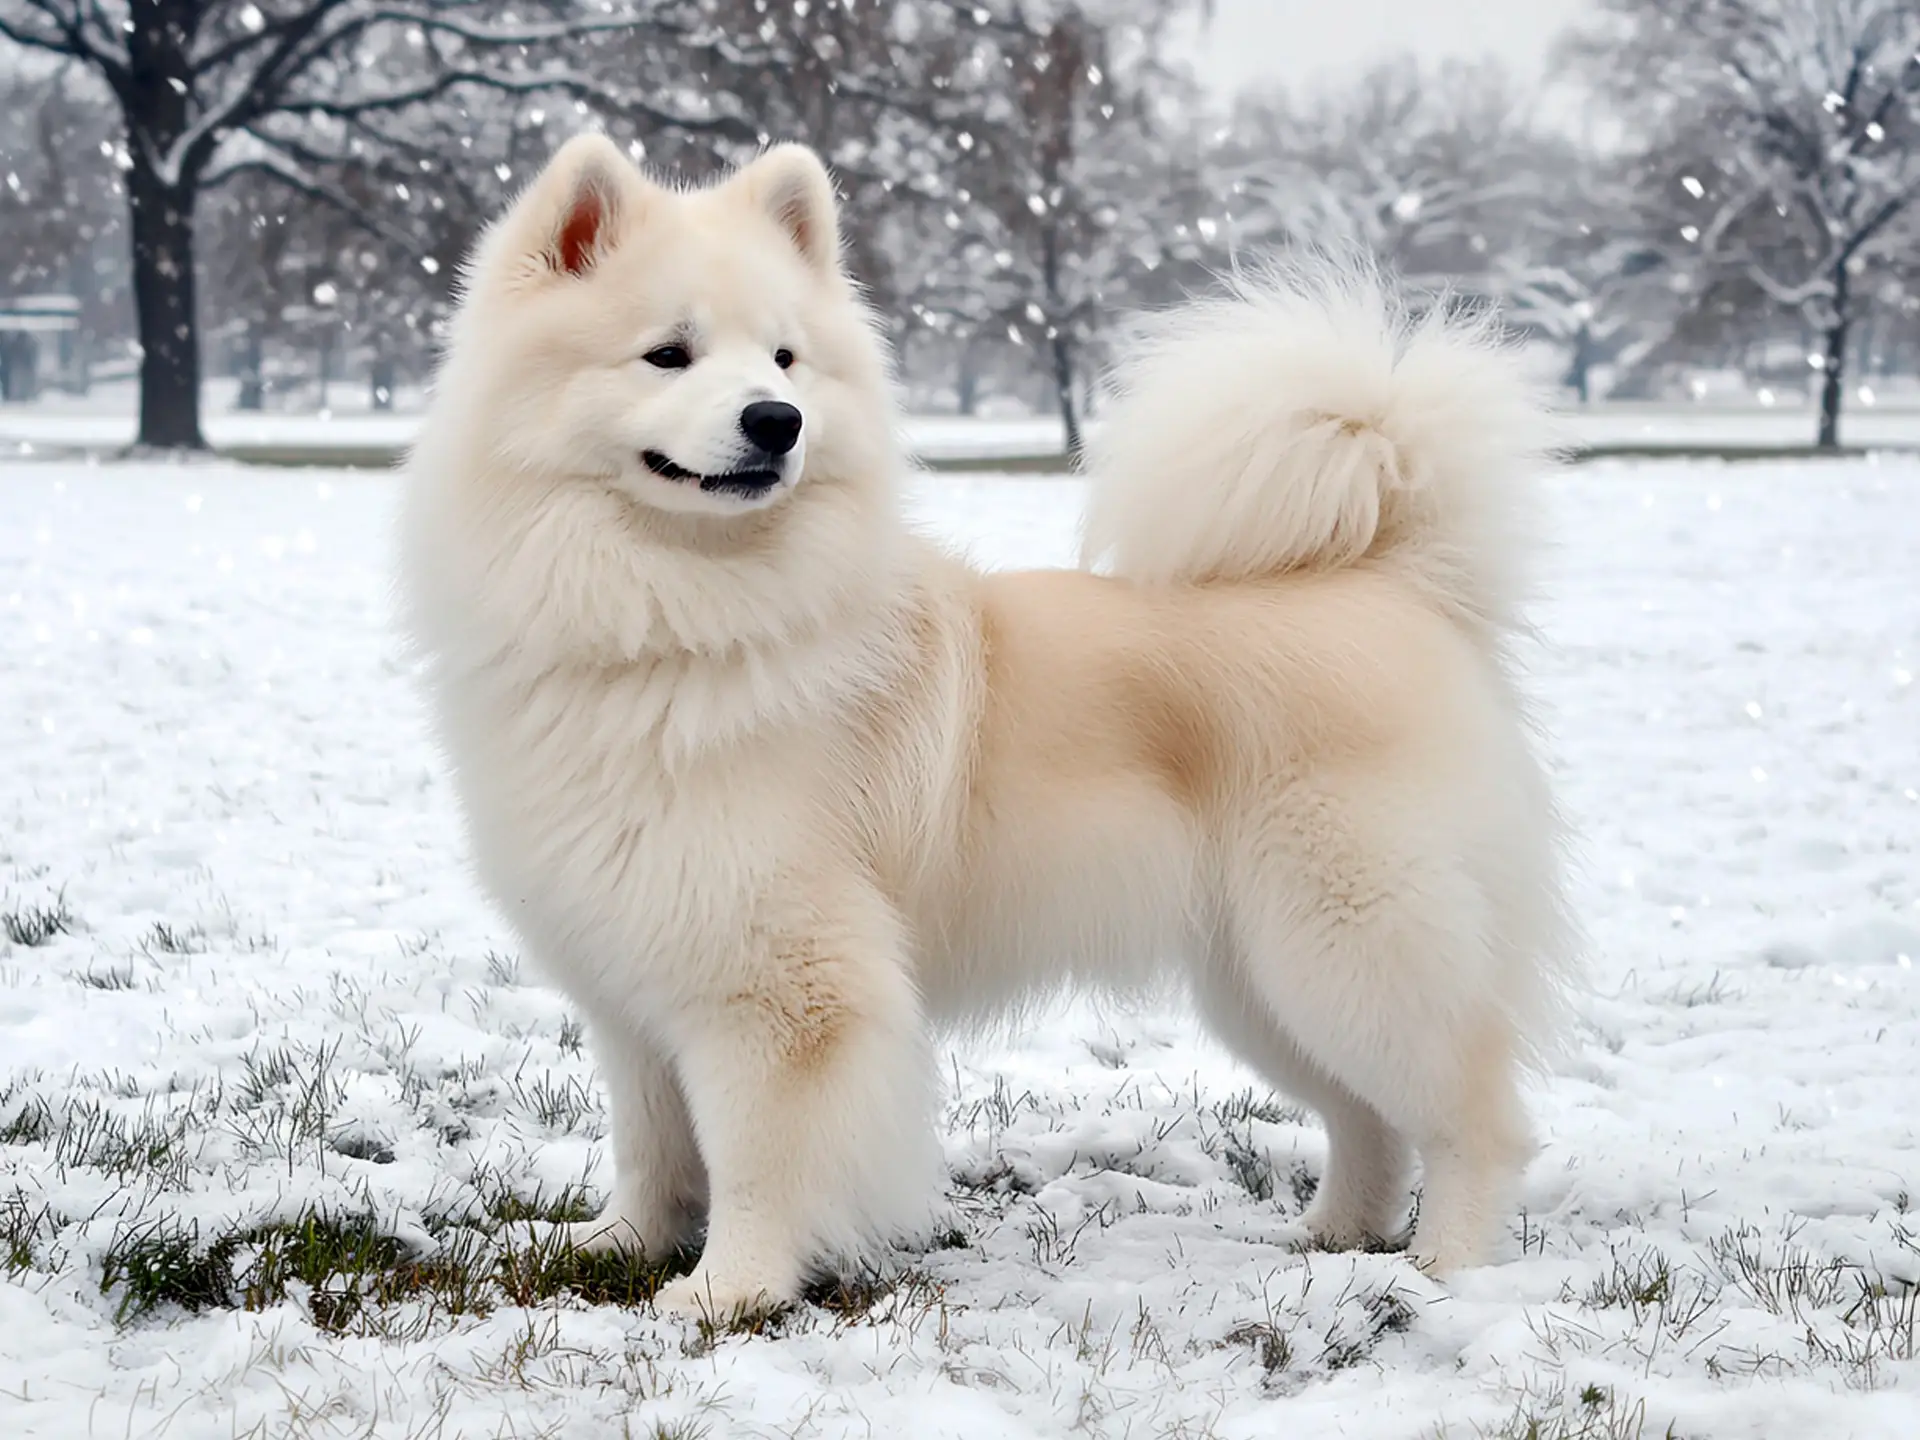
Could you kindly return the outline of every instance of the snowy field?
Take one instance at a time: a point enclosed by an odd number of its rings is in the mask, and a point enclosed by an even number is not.
[[[1817,430],[1814,413],[1804,398],[1791,397],[1771,406],[1717,399],[1696,405],[1613,403],[1569,407],[1566,422],[1569,443],[1600,448],[1771,448],[1811,446]],[[233,408],[231,384],[209,383],[204,428],[215,446],[246,449],[292,448],[358,451],[393,450],[410,443],[419,422],[420,393],[402,392],[396,412],[370,413],[364,386],[339,384],[330,413],[241,412]],[[32,404],[0,406],[0,456],[124,448],[135,436],[135,397],[127,385],[105,385],[84,398],[49,393]],[[914,453],[927,462],[984,461],[1058,454],[1064,449],[1059,421],[1049,416],[987,419],[925,414],[908,418],[905,435]],[[1842,419],[1842,442],[1853,448],[1920,448],[1920,398],[1897,392],[1871,402],[1854,395]]]
[[[1820,464],[1597,464],[1549,483],[1559,547],[1536,668],[1568,807],[1584,838],[1578,898],[1595,957],[1576,1056],[1536,1097],[1543,1144],[1494,1265],[1436,1286],[1398,1256],[1303,1253],[1297,1217],[1325,1153],[1313,1122],[1256,1087],[1175,1014],[1073,1009],[1003,1042],[951,1052],[945,1125],[957,1229],[894,1284],[850,1283],[747,1334],[711,1334],[649,1312],[650,1273],[501,1243],[506,1220],[590,1210],[607,1180],[601,1096],[566,1005],[527,972],[465,875],[450,796],[387,625],[385,546],[394,482],[379,475],[36,463],[0,468],[0,1425],[5,1437],[901,1437],[1754,1437],[1913,1440],[1920,1423],[1920,663],[1920,460]],[[916,511],[987,562],[1065,561],[1079,497],[1071,481],[949,477],[922,482]]]

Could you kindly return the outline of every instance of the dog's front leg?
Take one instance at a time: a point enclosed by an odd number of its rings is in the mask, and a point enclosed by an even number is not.
[[[612,1193],[599,1218],[567,1227],[567,1240],[580,1250],[629,1249],[649,1259],[663,1259],[691,1237],[705,1199],[705,1180],[681,1088],[666,1055],[651,1035],[619,1016],[587,1016],[588,1045],[608,1091],[613,1165]]]
[[[907,966],[900,926],[880,897],[863,892],[827,907],[813,901],[780,914],[731,987],[684,1017],[675,1056],[711,1187],[706,1247],[695,1271],[661,1290],[662,1308],[721,1317],[794,1299],[817,1261],[860,1255],[877,1242],[925,1224],[935,1198],[936,1148],[930,1122],[931,1074],[916,991]]]

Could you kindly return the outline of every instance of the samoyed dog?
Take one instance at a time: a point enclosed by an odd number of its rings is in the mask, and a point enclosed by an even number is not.
[[[811,151],[779,145],[708,189],[673,188],[643,175],[604,137],[573,139],[478,246],[406,487],[402,587],[482,880],[525,945],[578,1005],[610,1096],[613,1175],[605,1213],[568,1238],[660,1256],[705,1234],[698,1267],[660,1293],[666,1309],[724,1311],[792,1299],[813,1270],[926,1231],[943,1203],[932,1035],[1067,985],[1125,989],[1175,974],[1225,1047],[1325,1118],[1331,1154],[1304,1224],[1319,1243],[1349,1247],[1401,1227],[1416,1153],[1425,1185],[1411,1251],[1435,1273],[1481,1262],[1530,1146],[1517,1084],[1550,1031],[1567,954],[1553,812],[1506,661],[1526,550],[1522,500],[1547,432],[1516,365],[1482,326],[1443,317],[1410,322],[1364,270],[1264,279],[1167,317],[1134,346],[1093,446],[1082,570],[981,574],[910,531],[902,516],[903,457],[886,353],[841,257],[835,189]]]

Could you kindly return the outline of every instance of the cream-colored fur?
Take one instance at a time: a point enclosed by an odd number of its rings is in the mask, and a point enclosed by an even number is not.
[[[1526,1146],[1515,1072],[1545,1035],[1563,953],[1552,814],[1501,657],[1514,612],[1517,492],[1539,441],[1537,415],[1502,352],[1469,326],[1401,323],[1364,275],[1262,281],[1145,339],[1095,452],[1087,549],[1109,573],[978,574],[908,533],[900,517],[894,407],[881,346],[840,262],[832,186],[810,152],[780,146],[710,189],[676,192],[641,176],[604,139],[573,140],[479,247],[408,485],[403,584],[482,878],[527,946],[581,1007],[612,1102],[614,1178],[606,1213],[574,1239],[663,1253],[706,1230],[698,1269],[662,1293],[665,1306],[719,1309],[794,1296],[810,1267],[925,1230],[941,1201],[929,1033],[1067,982],[1105,987],[1181,972],[1224,1044],[1326,1116],[1332,1157],[1307,1223],[1330,1244],[1386,1233],[1401,1215],[1411,1149],[1426,1173],[1415,1254],[1437,1270],[1478,1261]],[[756,400],[797,405],[803,435],[764,494],[709,493],[696,478],[742,464],[737,417]],[[644,358],[678,336],[692,363],[670,370]]]

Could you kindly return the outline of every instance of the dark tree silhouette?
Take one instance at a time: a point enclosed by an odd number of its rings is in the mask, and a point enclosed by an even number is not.
[[[1799,314],[1820,339],[1809,361],[1820,377],[1819,447],[1837,449],[1851,338],[1873,310],[1900,302],[1920,217],[1920,8],[1910,0],[1604,0],[1607,23],[1580,46],[1641,133],[1640,160],[1650,185],[1664,189],[1678,210],[1664,227],[1670,267],[1702,303],[1734,293]]]
[[[372,127],[439,102],[465,87],[522,93],[561,91],[653,128],[710,131],[750,141],[755,129],[732,109],[697,100],[673,111],[643,99],[638,65],[626,83],[611,58],[646,44],[675,45],[700,21],[697,0],[613,0],[605,6],[529,5],[515,11],[479,0],[0,0],[0,38],[82,62],[99,76],[113,97],[123,129],[141,385],[138,444],[144,447],[202,449],[199,399],[201,364],[195,293],[196,205],[206,188],[235,173],[265,172],[313,195],[344,201],[348,198],[325,178],[328,163],[366,152]]]

